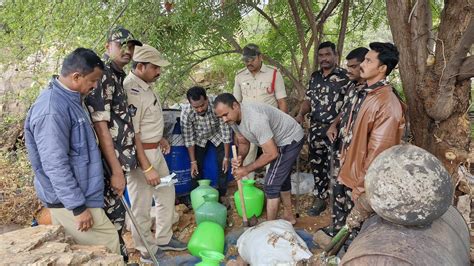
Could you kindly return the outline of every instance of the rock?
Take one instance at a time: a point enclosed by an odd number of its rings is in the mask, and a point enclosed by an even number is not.
[[[467,224],[470,224],[471,203],[471,200],[470,195],[463,195],[458,197],[458,200],[456,208],[460,212]]]
[[[0,235],[11,231],[18,230],[23,228],[25,227],[17,224],[11,224],[1,225],[0,223]]]
[[[225,265],[228,266],[246,266],[248,265],[239,255],[236,259],[232,259],[228,261]]]
[[[453,197],[453,186],[451,177],[440,161],[435,156],[420,148],[412,145],[397,145],[383,152],[375,158],[369,168],[365,177],[365,187],[368,199],[372,207],[377,214],[387,220],[397,224],[406,225],[425,225],[430,223],[444,214],[451,204]]]
[[[2,259],[1,264],[14,265],[28,265],[32,264],[39,265],[77,265],[81,264],[92,265],[123,265],[123,259],[121,255],[109,253],[106,247],[102,246],[95,246],[75,245],[70,237],[65,236],[64,230],[62,226],[54,225],[42,225],[10,232],[0,235],[0,256]]]
[[[48,226],[39,225],[41,226],[32,227],[24,229],[13,231],[0,235],[0,255],[15,254],[30,251],[36,248],[45,242],[50,241],[54,241],[58,239],[64,238],[64,229],[60,226],[56,225]]]

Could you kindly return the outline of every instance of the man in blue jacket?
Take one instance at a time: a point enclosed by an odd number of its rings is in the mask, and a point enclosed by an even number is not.
[[[25,123],[25,135],[28,154],[35,174],[34,183],[37,195],[44,205],[50,208],[53,224],[58,224],[64,227],[66,234],[70,235],[78,244],[89,245],[104,245],[116,254],[120,254],[118,233],[106,215],[103,209],[104,201],[103,193],[104,189],[104,179],[100,152],[97,145],[96,138],[89,116],[83,106],[83,99],[96,85],[102,76],[104,68],[104,64],[96,54],[91,50],[79,47],[65,58],[62,67],[60,77],[53,77],[48,86],[40,95],[28,113]]]

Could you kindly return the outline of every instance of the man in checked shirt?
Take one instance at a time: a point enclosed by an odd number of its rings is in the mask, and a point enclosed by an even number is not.
[[[204,88],[197,86],[190,88],[187,92],[187,97],[189,104],[184,107],[181,113],[181,126],[186,148],[187,147],[191,163],[192,188],[197,187],[197,180],[202,179],[202,172],[204,160],[204,156],[206,152],[212,145],[216,148],[217,154],[217,166],[221,165],[218,177],[218,189],[221,203],[228,204],[225,198],[227,190],[227,178],[226,174],[229,167],[229,157],[231,137],[230,127],[217,117],[213,109],[213,99],[209,99]]]

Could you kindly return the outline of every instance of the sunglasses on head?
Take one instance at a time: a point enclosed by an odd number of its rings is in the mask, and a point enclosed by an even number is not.
[[[242,61],[245,63],[247,63],[253,61],[258,57],[256,56],[245,56],[247,57],[242,57]]]

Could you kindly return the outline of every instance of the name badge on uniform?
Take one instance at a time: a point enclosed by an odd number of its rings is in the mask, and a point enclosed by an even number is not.
[[[130,104],[128,107],[128,111],[130,116],[133,117],[136,115],[137,109],[133,104]]]

